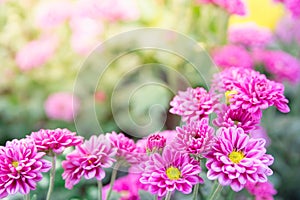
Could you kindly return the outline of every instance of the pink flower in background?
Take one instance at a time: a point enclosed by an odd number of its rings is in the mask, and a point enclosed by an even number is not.
[[[150,156],[150,160],[146,162],[144,170],[140,179],[141,183],[146,185],[151,193],[156,194],[159,196],[165,196],[168,191],[173,191],[177,190],[185,194],[191,193],[193,185],[200,183],[203,183],[203,179],[199,175],[201,168],[199,162],[192,158],[187,154],[183,154],[180,152],[171,150],[170,148],[165,148],[161,156],[157,153]]]
[[[213,180],[218,179],[219,183],[224,186],[230,185],[233,190],[237,192],[243,189],[247,182],[267,182],[267,176],[272,175],[272,171],[269,167],[273,162],[273,157],[267,154],[266,155],[265,142],[263,139],[255,139],[251,138],[240,128],[232,128],[220,128],[217,133],[217,139],[211,151],[207,156],[208,159],[206,165],[208,169],[207,176],[209,180]]]
[[[32,190],[36,189],[37,182],[42,181],[42,172],[46,172],[50,170],[51,166],[50,162],[41,158],[46,154],[43,152],[37,152],[37,149],[33,141],[28,139],[23,139],[19,140],[15,139],[12,141],[7,141],[5,147],[1,146],[0,149],[0,198],[4,198],[8,195],[12,195],[18,192],[22,194],[28,194]]]
[[[46,36],[39,39],[31,41],[21,48],[17,54],[15,60],[19,68],[24,71],[31,70],[31,69],[39,67],[47,62],[53,55],[58,44],[58,39],[52,36]]]
[[[255,138],[257,139],[261,138],[265,140],[266,142],[265,147],[267,147],[271,144],[271,140],[268,136],[267,132],[264,127],[260,126],[259,126],[255,129],[250,131],[249,136],[250,134],[251,138]]]
[[[66,121],[71,122],[79,109],[79,100],[74,96],[70,93],[64,92],[57,92],[59,93],[54,93],[49,96],[48,97],[44,105],[44,108],[47,116],[51,119],[62,120]]]
[[[65,181],[65,188],[72,189],[74,185],[76,185],[80,180],[83,176],[86,179],[90,179],[95,178],[100,181],[105,177],[105,172],[103,168],[107,168],[112,167],[114,161],[116,160],[113,157],[117,154],[117,149],[111,145],[111,142],[107,139],[105,135],[101,135],[97,136],[94,135],[90,137],[90,139],[85,141],[83,144],[77,145],[75,150],[66,156],[66,160],[62,162],[62,166],[64,170],[62,176]]]
[[[290,11],[293,17],[300,17],[300,0],[283,0],[283,2],[288,10]]]
[[[162,152],[162,151],[166,145],[166,139],[165,137],[158,134],[154,134],[149,136],[148,135],[146,146],[146,151],[149,152]]]
[[[273,197],[277,192],[272,183],[268,181],[269,182],[262,182],[264,183],[258,182],[257,183],[247,182],[247,184],[245,186],[249,193],[255,196],[255,200],[271,200],[275,199]]]
[[[189,88],[188,87],[186,91],[179,91],[178,94],[173,99],[170,103],[171,106],[170,113],[178,115],[182,117],[182,121],[184,122],[189,121],[194,121],[199,120],[206,117],[213,112],[213,106],[214,103],[210,95],[204,88],[198,87],[196,88]]]
[[[225,104],[221,104],[219,108],[216,110],[217,118],[213,120],[213,124],[216,126],[221,127],[228,127],[226,128],[233,127],[239,127],[243,129],[245,133],[250,133],[248,132],[257,128],[260,122],[260,118],[256,118],[253,114],[244,109],[234,110],[230,109],[230,106],[226,106]]]
[[[212,56],[214,61],[216,65],[222,68],[234,67],[247,68],[252,68],[253,66],[253,62],[251,56],[247,51],[246,49],[241,46],[232,45],[228,45],[217,49],[213,52]]]
[[[286,16],[280,20],[277,24],[276,30],[275,33],[278,38],[283,42],[286,43],[291,44],[294,42],[300,44],[300,20],[296,18],[294,18],[290,16]]]
[[[259,26],[253,23],[247,23],[249,24],[244,24],[234,25],[229,28],[228,33],[228,39],[230,43],[244,45],[242,46],[249,47],[260,47],[260,48],[264,47],[272,41],[272,33],[269,29],[262,27]]]
[[[207,124],[209,123],[207,118],[205,118],[199,121],[192,121],[181,127],[177,127],[176,129],[177,133],[176,142],[174,142],[174,146],[178,151],[182,151],[185,153],[192,154],[196,156],[204,155],[206,153],[210,151],[211,147],[214,142],[214,129]]]
[[[52,28],[62,24],[63,23],[72,15],[74,6],[72,2],[67,0],[60,0],[58,1],[44,1],[39,3],[36,8],[35,19],[36,23],[40,28],[45,29]]]
[[[244,15],[246,14],[246,9],[245,4],[243,0],[198,0],[195,2],[207,4],[208,3],[214,4],[221,7],[222,8],[226,10],[231,14]]]
[[[285,81],[287,81],[295,84],[300,82],[300,61],[286,52],[277,50],[279,51],[267,51],[261,52],[261,61],[265,67],[265,68],[268,72],[274,76],[275,80],[280,82]]]
[[[61,154],[67,147],[74,146],[78,145],[82,143],[83,139],[81,136],[76,136],[76,132],[72,132],[67,129],[63,129],[57,128],[59,129],[52,130],[46,129],[42,129],[36,132],[32,132],[30,136],[26,136],[32,139],[35,143],[38,151],[50,152],[52,151],[57,154]]]

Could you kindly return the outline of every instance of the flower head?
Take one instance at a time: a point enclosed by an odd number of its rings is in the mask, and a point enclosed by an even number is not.
[[[247,184],[245,186],[249,193],[255,196],[255,200],[271,200],[275,199],[273,197],[277,192],[272,183],[268,181],[269,182],[256,182],[258,183],[247,182]]]
[[[32,132],[30,136],[27,137],[31,138],[34,141],[39,152],[40,151],[49,152],[49,153],[53,152],[57,154],[61,154],[67,147],[74,146],[78,145],[82,143],[83,138],[79,136],[76,136],[76,132],[72,132],[67,129],[63,129],[57,128],[59,129],[52,130],[46,129],[42,129],[36,132]]]
[[[72,189],[74,185],[78,183],[83,176],[86,179],[90,179],[95,178],[100,181],[105,177],[105,172],[103,168],[108,168],[112,166],[114,161],[115,161],[114,157],[117,151],[117,149],[112,146],[110,142],[105,136],[106,135],[101,135],[97,136],[93,135],[90,139],[84,142],[83,144],[77,145],[75,150],[66,156],[66,160],[62,162],[62,166],[64,170],[62,176],[65,181],[65,188]]]
[[[186,91],[179,91],[178,93],[169,104],[173,107],[170,109],[170,113],[175,114],[176,114],[182,117],[182,121],[186,122],[187,121],[194,121],[199,120],[206,117],[213,112],[213,101],[210,95],[204,88],[198,87],[196,88],[189,88],[188,87]]]
[[[208,179],[213,180],[217,179],[222,186],[230,185],[234,191],[239,191],[244,188],[245,184],[248,182],[267,182],[267,176],[272,175],[272,171],[269,167],[273,162],[273,157],[267,154],[264,146],[266,142],[262,139],[257,139],[251,138],[246,134],[244,133],[243,129],[231,127],[232,128],[220,128],[217,133],[217,139],[211,151],[207,156],[208,159],[206,165],[208,169],[208,174],[207,172]]]
[[[210,3],[218,6],[224,9],[229,13],[231,14],[244,15],[246,14],[246,10],[245,3],[244,4],[243,0],[197,0],[198,3]]]
[[[162,152],[163,149],[166,145],[166,139],[165,137],[158,134],[152,134],[154,135],[150,135],[147,139],[147,141],[146,148],[147,152]]]
[[[38,152],[36,147],[33,141],[29,139],[23,139],[19,140],[15,139],[12,141],[7,142],[5,147],[1,146],[0,149],[0,198],[4,198],[8,195],[11,195],[19,192],[22,194],[28,194],[31,190],[35,190],[37,182],[42,181],[42,172],[46,172],[50,170],[51,166],[50,162],[41,158],[46,154],[43,152]]]
[[[187,154],[172,150],[171,148],[165,148],[162,155],[155,153],[150,156],[150,160],[146,162],[145,168],[140,179],[141,183],[147,186],[149,191],[154,194],[158,194],[158,196],[164,196],[169,191],[173,191],[177,190],[185,194],[191,193],[193,185],[200,183],[203,183],[203,179],[199,175],[201,168],[199,162],[192,158]]]

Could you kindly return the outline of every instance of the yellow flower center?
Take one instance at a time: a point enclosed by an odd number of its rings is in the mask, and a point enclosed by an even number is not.
[[[178,180],[180,178],[181,174],[180,170],[177,168],[172,166],[170,167],[166,170],[167,177],[171,180]]]
[[[234,163],[238,164],[245,156],[244,156],[243,152],[234,150],[234,151],[231,152],[228,156],[230,160]]]
[[[237,95],[237,91],[235,90],[228,90],[230,91],[226,91],[225,94],[225,100],[227,105],[231,104],[230,103],[230,100],[236,93]]]
[[[12,161],[12,163],[11,163],[14,168],[17,168],[19,164],[18,161]]]

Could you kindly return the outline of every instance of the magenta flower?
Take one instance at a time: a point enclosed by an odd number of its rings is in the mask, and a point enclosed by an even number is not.
[[[267,132],[264,127],[260,126],[258,126],[255,130],[251,130],[249,134],[251,138],[257,138],[257,139],[261,138],[265,140],[266,142],[265,147],[267,147],[271,144],[271,140],[268,136]]]
[[[291,12],[292,16],[296,18],[300,17],[300,0],[284,0],[280,1],[283,2],[286,8]]]
[[[217,49],[214,51],[212,56],[214,61],[216,65],[222,68],[234,67],[247,68],[252,68],[253,66],[253,62],[251,56],[245,48],[241,46],[232,45],[228,45]]]
[[[289,44],[290,45],[295,42],[299,45],[300,43],[300,31],[299,33],[300,27],[300,20],[297,19],[290,16],[284,16],[277,24],[276,31],[275,33],[278,39],[285,43]]]
[[[44,107],[46,114],[50,119],[61,120],[71,122],[77,113],[79,109],[79,100],[74,96],[70,93],[64,92],[59,92],[57,93],[51,94],[47,99],[44,105]]]
[[[233,26],[230,27],[228,33],[228,39],[230,43],[242,45],[246,47],[260,47],[260,48],[264,47],[271,42],[272,38],[272,32],[268,29],[261,27],[260,27],[254,23],[248,23],[246,24],[240,24]]]
[[[244,3],[243,0],[197,0],[198,3],[203,3],[205,4],[210,3],[220,7],[224,9],[229,13],[231,14],[244,15],[246,14],[246,8]]]
[[[19,192],[22,194],[28,194],[31,190],[35,190],[37,182],[42,181],[42,172],[46,172],[50,170],[51,166],[50,162],[41,158],[46,154],[43,152],[38,152],[36,147],[33,141],[28,139],[23,139],[19,140],[15,139],[12,141],[7,142],[5,147],[1,146],[0,149],[0,198],[4,198],[8,195],[11,195]]]
[[[255,200],[271,200],[275,199],[273,197],[277,192],[272,183],[268,181],[269,182],[262,182],[264,183],[258,182],[257,183],[247,182],[247,184],[245,186],[249,193],[255,196]]]
[[[111,134],[107,134],[107,136],[111,143],[113,147],[117,148],[117,152],[116,155],[117,161],[121,161],[121,162],[125,161],[130,164],[134,164],[134,163],[138,162],[137,153],[138,155],[137,148],[135,142],[131,139],[127,137],[122,133],[117,134],[116,132],[112,132]]]
[[[207,177],[211,180],[217,179],[222,186],[230,185],[233,190],[237,192],[244,188],[245,184],[250,181],[253,182],[267,182],[267,176],[272,175],[272,171],[269,167],[273,162],[273,156],[266,154],[265,144],[265,140],[261,139],[255,139],[251,138],[240,128],[232,128],[220,128],[217,133],[217,139],[211,151],[207,156],[208,159],[206,165],[208,169]]]
[[[154,135],[150,135],[147,139],[146,150],[148,152],[162,152],[163,149],[166,145],[166,139],[165,137],[158,134],[152,134]]]
[[[66,156],[66,160],[62,162],[62,166],[64,170],[62,176],[65,181],[65,188],[72,189],[74,185],[76,185],[80,180],[83,176],[86,179],[90,179],[95,178],[100,182],[105,176],[105,172],[102,168],[108,168],[112,166],[115,161],[114,157],[117,151],[117,149],[112,146],[110,142],[105,135],[101,135],[97,136],[93,135],[90,139],[84,142],[83,144],[77,145],[75,150]]]
[[[260,122],[260,118],[257,118],[251,113],[246,110],[242,109],[236,110],[231,109],[230,106],[226,106],[225,104],[221,104],[219,108],[219,109],[216,110],[217,116],[217,118],[213,120],[213,124],[216,126],[221,127],[228,127],[226,128],[233,127],[239,127],[243,129],[245,133],[250,133],[248,132],[257,128]]]
[[[173,99],[170,103],[171,106],[170,113],[175,114],[176,114],[182,117],[182,121],[184,122],[189,121],[194,121],[199,120],[206,117],[213,112],[213,101],[210,95],[204,88],[198,87],[194,89],[193,88],[189,88],[188,87],[186,91],[179,91],[178,94]]]
[[[177,133],[176,142],[174,142],[174,148],[185,153],[187,153],[192,154],[196,156],[200,156],[203,155],[209,151],[210,151],[211,147],[214,142],[214,130],[213,128],[209,126],[207,117],[203,119],[199,121],[192,121],[188,123],[181,128],[182,127],[177,127],[176,129]]]
[[[182,153],[177,151],[173,151],[173,150],[169,148],[165,148],[162,155],[155,153],[150,156],[150,160],[146,162],[145,168],[140,179],[141,183],[146,185],[151,193],[156,194],[159,196],[164,196],[169,191],[173,191],[177,190],[185,194],[191,193],[193,185],[200,183],[203,183],[203,179],[199,175],[201,168],[199,162],[192,158],[187,154]]]
[[[53,152],[56,154],[61,154],[67,147],[74,146],[81,144],[83,140],[83,138],[79,136],[76,136],[76,132],[72,132],[67,129],[62,129],[59,128],[54,130],[45,129],[47,130],[42,129],[36,132],[32,132],[30,136],[26,136],[32,139],[35,143],[38,150],[39,151],[43,151],[47,153],[49,153]]]

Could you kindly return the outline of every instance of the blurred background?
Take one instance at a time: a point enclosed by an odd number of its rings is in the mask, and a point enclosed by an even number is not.
[[[270,140],[268,151],[276,158],[273,165],[274,175],[270,178],[278,192],[275,199],[300,199],[299,181],[300,157],[300,86],[300,2],[295,0],[244,0],[224,1],[202,0],[80,0],[59,0],[54,1],[40,0],[0,0],[0,142],[3,146],[6,141],[15,138],[21,138],[39,129],[67,128],[78,133],[86,138],[92,134],[111,131],[122,132],[135,138],[140,138],[158,130],[173,129],[180,123],[179,118],[168,113],[169,103],[178,90],[184,90],[189,86],[202,86],[209,89],[209,78],[214,71],[207,68],[209,77],[203,78],[203,74],[199,74],[188,60],[169,52],[146,49],[127,53],[113,60],[95,85],[77,90],[74,86],[78,80],[89,84],[89,77],[80,79],[80,70],[89,65],[97,65],[100,59],[93,55],[93,50],[100,51],[99,45],[122,33],[146,27],[152,27],[173,30],[198,43],[205,51],[204,65],[216,69],[213,65],[217,65],[219,70],[232,66],[253,68],[265,74],[272,79],[284,83],[291,112],[287,114],[282,114],[272,108],[264,112],[262,124]],[[70,191],[64,188],[64,182],[58,176],[55,191],[56,199],[75,199],[85,195],[89,200],[97,193],[93,182],[83,182]],[[119,55],[120,48],[117,43],[104,50],[104,56]],[[99,131],[95,130],[90,121],[91,110],[100,125]],[[161,40],[176,43],[177,38],[171,34]],[[39,192],[44,193],[47,186],[47,178],[39,186]],[[80,124],[80,130],[77,129],[74,117]]]

